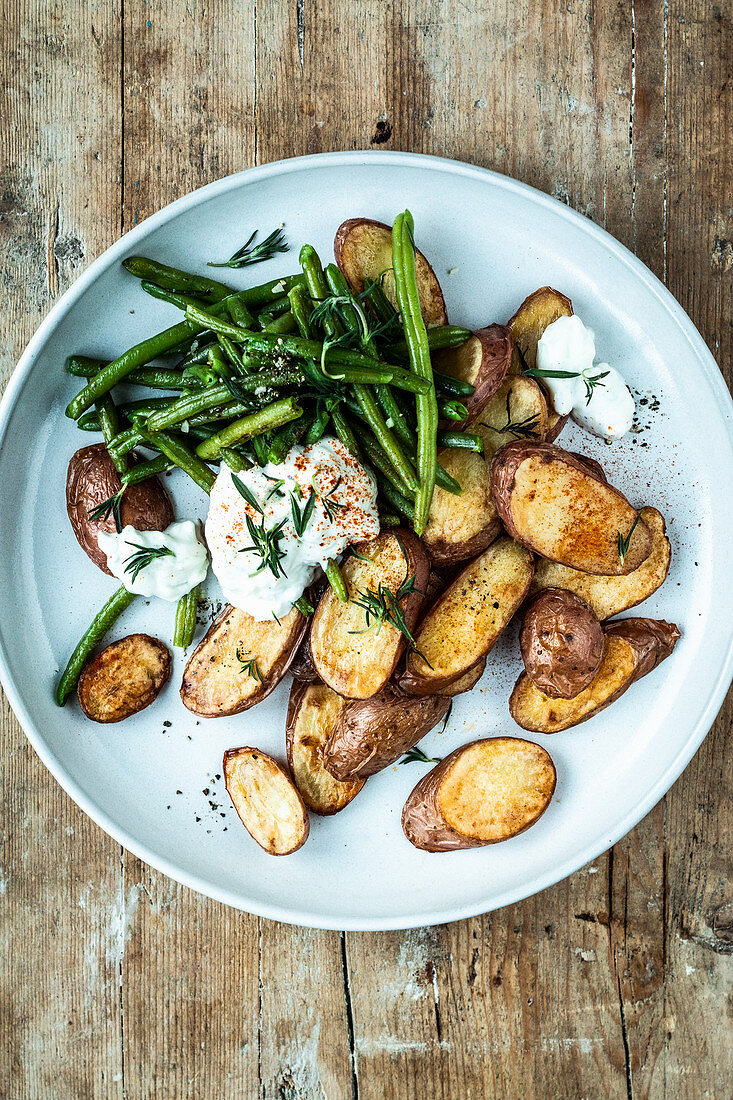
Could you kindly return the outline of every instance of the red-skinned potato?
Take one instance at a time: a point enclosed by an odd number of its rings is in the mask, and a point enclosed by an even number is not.
[[[369,699],[346,702],[339,714],[332,732],[324,746],[323,760],[325,768],[338,779],[366,778],[382,770],[397,760],[446,716],[450,703],[449,699],[441,696],[408,697],[391,685],[387,685],[379,694]]]
[[[476,331],[461,345],[436,352],[432,357],[433,364],[436,370],[474,386],[474,393],[462,399],[468,411],[467,421],[459,423],[451,422],[453,428],[463,427],[467,422],[475,417],[500,387],[511,363],[513,344],[511,333],[507,327],[497,324],[492,324]]]
[[[294,679],[302,683],[309,684],[320,683],[320,678],[314,665],[310,648],[310,642],[308,633],[306,633],[296,654],[289,668],[290,673]]]
[[[245,746],[224,752],[223,771],[226,788],[241,821],[251,836],[268,854],[280,856],[289,854],[301,848],[309,834],[309,818],[303,799],[285,769],[270,756],[255,747]]]
[[[423,540],[435,565],[448,565],[474,557],[489,545],[500,531],[501,525],[492,497],[489,465],[481,455],[469,450],[456,448],[438,451],[438,460],[444,468],[459,484],[462,490],[460,494],[450,493],[439,486],[435,487]]]
[[[513,538],[540,556],[588,573],[607,575],[620,575],[632,572],[650,555],[652,544],[652,534],[623,494],[595,475],[586,463],[553,444],[528,440],[517,440],[506,444],[497,451],[491,462],[492,496],[502,522]],[[620,539],[629,541],[624,554],[620,549]]]
[[[70,460],[67,473],[66,492],[67,511],[74,534],[83,550],[100,569],[110,576],[106,556],[98,546],[97,536],[100,531],[115,532],[115,521],[111,510],[108,519],[92,519],[89,514],[121,489],[121,480],[103,442],[78,449]],[[122,497],[120,507],[121,526],[130,525],[141,531],[164,530],[174,521],[174,512],[170,499],[159,479],[154,477],[127,488]],[[135,464],[138,460],[134,452],[130,456],[131,464]]]
[[[420,780],[406,801],[402,816],[403,829],[408,840],[415,846],[428,852],[443,852],[478,847],[506,840],[519,834],[535,823],[548,807],[556,786],[556,771],[550,755],[540,746],[520,738],[499,737],[474,741],[455,750]]]
[[[650,672],[663,660],[670,655],[681,634],[677,627],[664,621],[644,618],[630,618],[606,625],[604,629],[605,641],[604,654],[599,671],[588,687],[572,699],[554,698],[542,693],[524,672],[517,681],[510,698],[510,713],[517,724],[533,732],[552,734],[581,724],[607,707],[625,693],[634,682]]]
[[[375,280],[381,277],[381,285],[388,299],[397,308],[392,259],[392,234],[390,226],[380,222],[363,218],[354,218],[346,221],[338,228],[334,243],[334,251],[336,262],[355,294],[362,294],[366,279]],[[416,250],[416,275],[421,312],[426,326],[440,326],[448,323],[444,297],[438,280],[430,264],[422,252]]]
[[[308,684],[294,682],[291,689],[286,722],[286,741],[288,762],[293,779],[307,807],[320,815],[333,815],[350,803],[362,788],[365,779],[360,777],[342,782],[325,767],[325,747],[332,736],[346,702],[325,684]]]
[[[524,301],[508,323],[515,345],[515,349],[510,370],[516,373],[521,373],[525,366],[535,368],[537,364],[537,345],[546,328],[561,316],[569,316],[573,314],[572,302],[568,297],[553,288],[545,286],[530,294]],[[548,428],[545,439],[552,443],[559,435],[570,417],[566,414],[562,415],[555,412],[548,396],[549,414]]]
[[[525,610],[520,639],[521,652],[527,674],[539,690],[552,697],[573,698],[589,685],[599,670],[604,655],[604,634],[597,616],[585,602],[573,593],[557,588],[546,588],[530,601]]]
[[[160,640],[149,635],[139,633],[130,635],[107,646],[85,666],[80,676],[77,689],[80,706],[87,717],[99,723],[117,723],[150,706],[171,676],[171,653]]]

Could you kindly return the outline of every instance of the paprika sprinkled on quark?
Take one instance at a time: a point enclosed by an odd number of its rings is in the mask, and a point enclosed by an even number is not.
[[[376,500],[377,490],[375,479],[337,438],[325,437],[314,445],[293,447],[283,462],[234,473],[223,462],[211,492],[206,534],[213,569],[227,601],[261,621],[287,614],[329,559],[337,558],[349,545],[375,537],[380,529]]]

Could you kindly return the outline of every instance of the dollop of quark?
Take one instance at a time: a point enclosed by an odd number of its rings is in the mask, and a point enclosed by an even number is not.
[[[131,592],[148,597],[157,597],[169,602],[175,602],[206,578],[208,570],[208,557],[206,549],[198,538],[196,525],[190,519],[172,523],[163,531],[139,531],[129,524],[119,532],[98,532],[99,548],[106,554],[109,571]],[[166,548],[169,553],[152,557],[148,564],[136,571],[135,564],[146,550],[156,550]]]
[[[635,409],[634,400],[621,374],[606,362],[594,362],[596,351],[594,334],[577,315],[559,317],[546,328],[537,345],[537,367],[542,371],[559,371],[572,372],[575,376],[568,378],[559,378],[543,375],[542,382],[551,394],[554,408],[559,415],[570,414],[577,423],[604,439],[613,440],[621,438],[632,426]]]
[[[316,572],[352,544],[375,537],[380,530],[375,479],[337,438],[326,437],[310,446],[294,446],[280,465],[271,463],[234,474],[223,462],[210,495],[210,506],[205,528],[213,568],[228,602],[260,621],[287,614],[316,576]]]

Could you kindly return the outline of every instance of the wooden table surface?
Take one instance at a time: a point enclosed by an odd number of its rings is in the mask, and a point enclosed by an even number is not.
[[[730,995],[733,942],[732,834],[729,700],[707,740],[668,796],[614,849],[564,882],[517,906],[460,923],[408,932],[347,934],[292,928],[231,910],[180,887],[125,852],[77,809],[37,760],[6,703],[2,711],[2,768],[0,1095],[4,1098],[264,1098],[268,1100],[435,1100],[730,1097],[733,1072]],[[495,168],[552,194],[610,230],[660,276],[687,310],[724,370],[731,368],[733,249],[733,41],[731,0],[222,0],[198,4],[183,0],[6,0],[3,15],[5,109],[2,114],[0,234],[2,253],[1,368],[7,379],[25,343],[58,296],[120,233],[191,189],[253,164],[305,153],[377,147],[440,154]]]

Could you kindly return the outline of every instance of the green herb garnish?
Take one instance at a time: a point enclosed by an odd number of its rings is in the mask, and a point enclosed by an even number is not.
[[[258,682],[263,684],[263,679],[257,663],[256,657],[248,659],[241,653],[239,647],[236,650],[236,658],[240,661],[241,665],[240,673],[246,673],[252,678]]]
[[[605,384],[600,380],[607,376],[611,371],[607,371],[594,376],[587,376],[585,372],[583,372],[582,377],[586,387],[586,407],[589,404],[594,390],[597,385],[605,388]]]
[[[283,537],[282,529],[286,521],[282,519],[275,527],[268,529],[264,527],[264,523],[256,524],[249,515],[245,515],[247,526],[252,541],[252,545],[240,548],[239,552],[256,552],[262,560],[260,565],[250,576],[255,576],[268,567],[275,578],[287,576],[280,563],[285,554],[280,547],[280,543]]]
[[[124,560],[125,565],[124,572],[131,574],[131,581],[134,582],[141,571],[149,566],[155,560],[167,556],[175,556],[175,552],[166,546],[156,547],[147,547],[140,544],[130,543],[129,545],[136,547],[136,551]]]
[[[93,521],[105,521],[109,519],[111,514],[113,517],[117,533],[121,533],[122,529],[121,514],[121,504],[124,491],[124,486],[109,498],[98,505],[87,513],[89,519]]]
[[[479,422],[482,426],[486,427],[490,430],[502,434],[507,433],[511,435],[516,439],[521,438],[536,438],[539,434],[537,430],[539,421],[539,413],[518,422],[512,422],[510,407],[511,391],[507,393],[506,404],[507,421],[501,428],[495,428],[484,422]]]
[[[297,536],[302,539],[313,512],[316,500],[316,494],[312,490],[307,501],[302,507],[299,506],[294,493],[290,491],[292,520]]]
[[[219,267],[240,268],[268,260],[277,254],[289,251],[289,246],[284,236],[282,228],[277,228],[265,240],[256,245],[254,243],[258,230],[254,231],[244,245],[226,261],[222,263],[210,262],[206,266]]]
[[[264,511],[262,507],[252,491],[248,488],[236,474],[232,473],[231,478],[234,485],[238,492],[251,507],[262,515],[264,515]]]
[[[428,756],[417,746],[410,749],[406,752],[401,760],[399,760],[399,764],[405,764],[413,762],[430,763],[439,763],[443,759],[438,757],[432,758]]]
[[[637,514],[633,524],[626,538],[622,537],[621,531],[617,532],[618,540],[618,555],[621,562],[624,562],[630,546],[630,542],[634,531],[640,519],[640,514]]]

